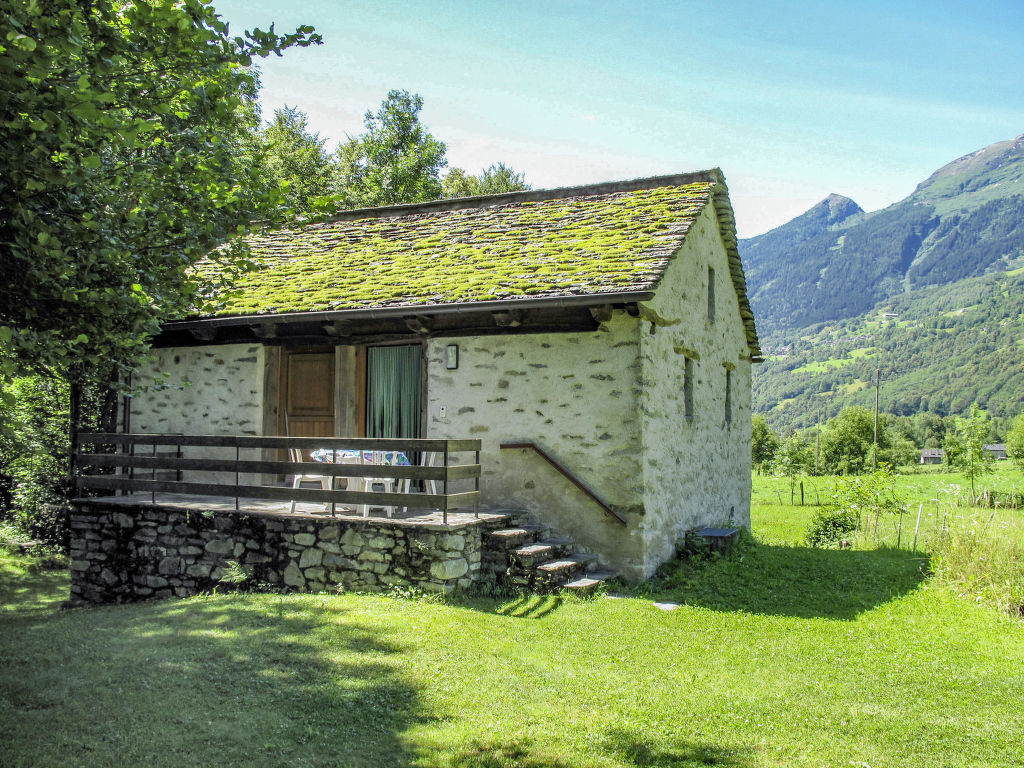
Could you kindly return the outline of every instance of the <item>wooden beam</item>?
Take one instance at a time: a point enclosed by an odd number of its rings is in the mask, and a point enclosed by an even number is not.
[[[474,491],[444,494],[369,492],[341,490],[299,489],[270,486],[255,486],[134,479],[112,476],[80,476],[77,481],[77,488],[87,488],[167,493],[289,501],[332,503],[346,505],[392,506],[447,510],[458,508],[470,508],[479,503],[480,492]],[[103,504],[103,499],[82,499],[87,502]]]
[[[217,331],[215,327],[206,325],[201,325],[190,329],[189,329],[192,336],[201,341],[212,341],[216,336]]]
[[[593,306],[589,308],[590,313],[594,320],[599,323],[605,323],[611,320],[613,313],[613,308],[611,304],[603,304],[605,305]]]
[[[270,339],[274,339],[278,337],[279,324],[275,323],[267,323],[263,324],[255,324],[250,327],[254,335],[259,338]]]
[[[114,467],[132,468],[142,471],[165,469],[181,471],[228,472],[271,474],[306,474],[356,478],[360,477],[450,481],[481,477],[481,468],[479,464],[439,466],[414,466],[362,464],[336,464],[313,462],[295,462],[264,460],[205,459],[183,458],[163,455],[151,456],[136,454],[78,454],[78,463],[83,466]]]
[[[79,443],[84,444],[124,444],[223,447],[258,448],[286,448],[342,450],[421,452],[473,452],[481,450],[481,439],[460,439],[366,438],[302,437],[231,435],[201,435],[81,432]]]
[[[346,322],[336,321],[322,323],[321,327],[324,333],[331,337],[348,337],[351,333],[351,324]]]
[[[426,316],[418,315],[416,316],[406,316],[403,319],[407,327],[414,332],[420,334],[427,334],[431,332],[433,326],[430,318]]]
[[[504,327],[515,328],[522,325],[523,318],[523,314],[522,310],[513,309],[511,310],[493,312],[492,314],[495,324],[499,327]]]

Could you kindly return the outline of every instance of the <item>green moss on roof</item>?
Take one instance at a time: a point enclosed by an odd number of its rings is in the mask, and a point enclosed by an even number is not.
[[[655,287],[670,257],[681,246],[691,225],[711,198],[715,182],[709,181],[544,200],[518,200],[446,210],[421,210],[316,224],[294,231],[284,231],[251,240],[253,255],[261,261],[263,268],[247,275],[225,301],[220,316],[444,304],[504,299],[643,290]]]

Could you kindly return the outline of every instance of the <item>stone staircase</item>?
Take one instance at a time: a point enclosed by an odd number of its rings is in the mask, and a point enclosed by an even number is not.
[[[616,572],[600,568],[597,555],[578,552],[573,539],[550,535],[550,528],[534,523],[517,521],[509,527],[493,530],[484,535],[486,540],[483,556],[483,567],[492,571],[499,582],[526,590],[548,592],[564,589],[587,593],[616,576]]]

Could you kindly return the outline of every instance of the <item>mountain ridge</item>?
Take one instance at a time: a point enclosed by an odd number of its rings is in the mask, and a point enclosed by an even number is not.
[[[868,310],[878,302],[907,291],[1010,268],[1024,253],[1024,134],[963,156],[937,169],[907,197],[883,209],[866,213],[852,199],[833,193],[791,221],[757,237],[739,240],[739,250],[744,262],[751,302],[759,327],[771,331],[851,318]]]
[[[770,232],[739,242],[766,363],[755,368],[753,405],[777,430],[807,427],[818,417],[828,418],[847,405],[872,405],[874,371],[882,371],[881,410],[906,415],[925,410],[944,416],[962,412],[975,400],[1000,418],[1009,418],[1024,410],[1024,135],[962,156],[936,170],[907,197],[881,210],[865,213],[851,199],[831,194],[799,216]]]

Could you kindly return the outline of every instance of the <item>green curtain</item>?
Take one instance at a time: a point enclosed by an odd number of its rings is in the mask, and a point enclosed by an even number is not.
[[[407,438],[419,438],[421,423],[421,347],[416,345],[369,347],[367,361],[367,404],[366,437]]]

